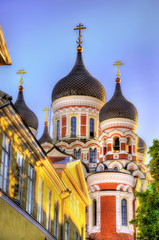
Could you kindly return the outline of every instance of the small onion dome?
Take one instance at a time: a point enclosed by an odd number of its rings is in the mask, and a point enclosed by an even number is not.
[[[14,104],[15,107],[19,113],[21,117],[25,122],[28,126],[30,128],[32,128],[37,131],[38,125],[38,121],[37,117],[27,106],[24,100],[23,93],[23,88],[21,85],[19,88],[19,91],[17,99],[15,103]]]
[[[59,98],[72,95],[81,95],[94,97],[104,102],[106,101],[106,95],[105,90],[102,84],[89,73],[86,68],[83,62],[82,55],[82,51],[79,50],[81,49],[77,49],[77,58],[74,66],[71,72],[65,77],[58,81],[54,88],[52,92],[52,101],[54,101]]]
[[[136,122],[137,122],[138,116],[137,110],[136,110],[135,106],[124,97],[121,90],[120,80],[118,77],[116,80],[116,86],[114,94],[112,98],[101,108],[99,116],[100,122],[102,122],[108,119],[117,118],[124,118],[132,120]]]
[[[141,153],[146,154],[147,150],[147,148],[146,144],[142,138],[138,137],[137,150],[137,152]]]
[[[43,133],[40,139],[38,140],[40,144],[42,144],[46,142],[52,144],[52,139],[49,133],[48,127],[48,123],[49,122],[45,121],[45,125]]]

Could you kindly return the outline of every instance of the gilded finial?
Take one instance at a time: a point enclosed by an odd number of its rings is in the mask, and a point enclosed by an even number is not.
[[[48,126],[48,111],[50,111],[49,107],[45,107],[45,108],[46,109],[42,110],[46,112],[45,121],[46,119],[45,123],[45,126]]]
[[[79,30],[79,34],[78,41],[76,41],[78,44],[77,50],[78,52],[82,52],[83,49],[81,45],[83,43],[83,39],[81,42],[82,34],[81,36],[81,31],[82,29],[86,29],[86,27],[84,27],[84,25],[80,23],[78,24],[80,25],[75,26],[77,27],[73,29],[75,30]]]
[[[23,71],[25,70],[21,68],[19,71],[19,72],[16,73],[21,75],[20,78],[20,83],[19,90],[22,91],[23,90],[22,83],[23,83],[22,79],[23,81],[22,74],[27,73]]]
[[[116,73],[117,77],[116,82],[119,83],[120,83],[120,77],[119,79],[120,74],[119,65],[121,65],[125,64],[120,61],[118,59],[115,63],[115,64],[112,65],[117,65],[117,75]]]

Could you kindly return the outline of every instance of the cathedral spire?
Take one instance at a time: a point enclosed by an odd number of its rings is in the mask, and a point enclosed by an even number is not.
[[[80,39],[82,38],[81,31],[82,29],[86,29],[86,27],[84,27],[84,25],[80,23],[78,24],[80,25],[75,26],[77,27],[73,29],[76,30],[80,31],[79,32],[78,42],[77,40],[76,42],[78,43],[77,52],[82,52],[83,50],[82,46],[81,45],[83,42],[84,41]]]

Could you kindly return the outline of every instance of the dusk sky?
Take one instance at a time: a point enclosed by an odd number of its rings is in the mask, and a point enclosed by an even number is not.
[[[0,76],[1,90],[12,96],[14,103],[17,97],[20,77],[16,72],[22,67],[27,73],[23,76],[24,97],[28,106],[37,116],[39,121],[39,125],[37,138],[39,139],[43,131],[45,118],[45,114],[42,110],[47,106],[51,106],[51,95],[53,87],[60,79],[68,74],[74,65],[76,57],[76,42],[78,35],[77,31],[73,31],[74,27],[81,22],[88,28],[82,32],[83,46],[83,54],[84,62],[89,72],[102,83],[105,88],[107,96],[107,102],[112,96],[115,88],[116,68],[113,64],[116,60],[120,60],[125,64],[120,67],[122,91],[125,97],[134,104],[138,111],[139,116],[138,121],[137,134],[144,139],[148,147],[151,146],[154,138],[159,138],[159,108],[158,104],[159,88],[159,0],[93,0],[80,0],[82,1],[70,0],[0,0],[0,24],[2,28],[11,59],[13,65],[0,67]]]

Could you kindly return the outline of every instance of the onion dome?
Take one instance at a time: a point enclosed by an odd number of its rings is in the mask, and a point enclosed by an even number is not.
[[[79,35],[77,43],[79,44],[77,48],[77,56],[75,64],[73,68],[69,74],[65,77],[58,81],[54,88],[52,92],[52,101],[54,101],[59,98],[72,95],[77,95],[90,96],[98,99],[104,102],[106,101],[106,95],[105,90],[102,84],[89,73],[86,68],[83,61],[82,57],[82,53],[83,49],[81,45],[82,41],[81,40],[82,35],[81,34],[81,29],[87,29],[81,24],[80,24],[73,30],[79,30]]]
[[[55,86],[52,92],[52,101],[54,101],[59,98],[72,95],[81,95],[94,97],[104,102],[106,101],[106,95],[105,90],[102,84],[89,73],[86,68],[83,62],[82,56],[82,52],[77,52],[77,58],[74,66],[71,72],[65,77],[60,80]]]
[[[37,131],[38,125],[38,121],[37,117],[34,112],[31,111],[26,104],[23,96],[22,78],[22,73],[25,73],[23,69],[22,69],[17,72],[21,74],[21,76],[19,90],[18,96],[16,102],[15,101],[14,105],[21,117],[28,126],[28,127],[33,129],[33,130]]]
[[[45,125],[43,133],[40,139],[38,140],[40,144],[42,144],[46,142],[47,143],[53,144],[52,143],[52,139],[49,133],[48,127],[48,123],[49,122],[45,121]]]
[[[115,91],[113,96],[101,109],[99,115],[100,122],[102,122],[108,119],[117,118],[124,118],[132,120],[136,122],[137,122],[138,116],[137,110],[136,110],[135,106],[124,97],[121,90],[120,79],[121,78],[117,78],[116,81],[116,86]]]
[[[142,138],[138,137],[137,150],[137,152],[144,154],[146,154],[147,150],[147,148],[146,144]]]

